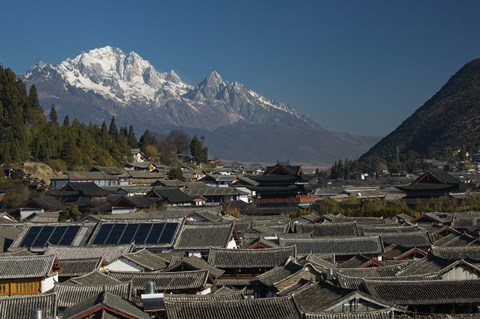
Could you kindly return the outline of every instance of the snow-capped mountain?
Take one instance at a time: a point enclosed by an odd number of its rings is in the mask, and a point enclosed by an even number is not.
[[[281,127],[284,132],[294,129],[310,134],[323,135],[319,140],[324,142],[326,134],[331,139],[338,139],[338,134],[324,130],[308,116],[285,104],[268,99],[239,83],[225,81],[218,72],[213,71],[197,85],[185,84],[174,71],[166,72],[158,72],[154,66],[134,52],[126,54],[120,49],[107,46],[82,53],[73,59],[68,59],[56,65],[39,63],[26,72],[23,78],[27,85],[35,84],[41,101],[44,106],[55,104],[59,116],[69,115],[85,122],[94,122],[109,121],[112,116],[116,116],[117,123],[127,126],[133,124],[137,131],[142,132],[146,129],[160,131],[174,127],[201,133],[207,137],[211,135],[217,140],[215,129],[224,132],[234,125],[236,130],[240,132],[248,126],[259,125],[264,127],[265,135],[268,136],[268,127],[276,126]],[[347,157],[352,158],[367,150],[374,142],[348,142],[344,150],[339,153],[335,152],[327,159],[322,155],[317,161],[326,161]],[[345,144],[344,133],[341,141],[338,145]],[[319,150],[325,155],[332,151]],[[281,153],[276,158],[285,159]],[[209,145],[210,149],[215,149],[215,145]],[[299,144],[297,135],[295,143]],[[219,156],[224,158],[223,154],[215,154]]]

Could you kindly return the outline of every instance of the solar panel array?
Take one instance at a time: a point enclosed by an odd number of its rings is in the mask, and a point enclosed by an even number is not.
[[[56,226],[31,226],[24,237],[19,247],[45,247],[49,243],[55,245],[71,245],[77,234],[80,229],[80,226],[72,225],[60,225]]]
[[[102,245],[125,244],[134,243],[138,245],[143,244],[166,244],[171,243],[176,231],[179,226],[179,222],[163,222],[161,223],[128,223],[102,224],[91,244],[96,245]]]

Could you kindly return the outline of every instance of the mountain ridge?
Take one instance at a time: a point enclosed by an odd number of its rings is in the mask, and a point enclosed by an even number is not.
[[[263,126],[278,125],[284,128],[285,133],[291,132],[296,134],[296,143],[299,143],[298,129],[303,129],[304,133],[300,141],[309,140],[312,148],[316,148],[316,162],[330,162],[345,157],[356,158],[373,144],[371,136],[364,139],[350,135],[356,143],[340,138],[338,133],[325,130],[307,115],[286,104],[268,99],[238,82],[226,82],[217,71],[210,72],[205,79],[196,85],[185,84],[174,71],[166,72],[159,72],[148,62],[132,51],[128,55],[118,48],[106,47],[85,52],[72,59],[68,59],[56,65],[39,63],[26,72],[23,78],[28,85],[35,84],[37,88],[41,102],[56,105],[59,116],[71,115],[84,122],[97,122],[115,116],[119,124],[133,124],[137,129],[159,131],[171,128],[185,128],[189,130],[203,130],[209,132],[220,130],[251,128],[256,125]],[[217,156],[228,159],[230,155],[207,140],[207,146],[218,153]],[[244,151],[251,156],[251,160],[268,161],[273,159],[257,156],[247,146]],[[268,149],[276,140],[276,136],[270,136],[261,147]],[[325,150],[326,141],[330,139],[334,141],[332,150]],[[266,136],[270,134],[265,126],[263,131],[256,127],[255,130]],[[311,141],[311,135],[317,136],[318,141]],[[292,160],[301,158],[301,154],[296,154]],[[285,156],[289,155],[290,149],[285,151]],[[289,134],[282,134],[287,140]],[[229,141],[221,141],[224,146]]]
[[[369,157],[376,156],[391,160],[397,146],[402,153],[412,150],[422,155],[426,155],[429,150],[435,149],[439,150],[447,147],[457,149],[469,145],[479,145],[480,133],[480,59],[476,59],[467,63],[454,74],[450,78],[443,87],[406,119],[393,131],[382,139],[367,152],[361,156],[359,160],[365,160]]]

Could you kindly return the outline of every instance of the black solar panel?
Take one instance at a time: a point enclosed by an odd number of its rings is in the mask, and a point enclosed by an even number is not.
[[[60,240],[59,245],[71,245],[78,233],[80,229],[80,226],[76,226],[73,225],[69,226],[65,233],[62,239]]]
[[[146,244],[165,244],[171,242],[178,227],[179,223],[165,223],[128,223],[105,224],[101,225],[95,237],[92,242],[93,245],[103,245],[101,244],[109,245],[134,243],[139,245]]]
[[[164,223],[160,223],[158,224],[154,224],[150,233],[145,242],[145,243],[152,244],[156,244],[158,241],[159,237],[160,237],[162,232],[165,225]]]
[[[178,223],[166,223],[162,234],[157,242],[158,243],[170,243],[172,240],[173,235],[174,235],[176,230],[178,226]]]
[[[139,224],[128,224],[123,234],[118,243],[121,244],[133,243],[132,242],[134,237],[139,227]]]
[[[140,224],[140,225],[136,234],[133,240],[136,244],[144,244],[148,235],[149,235],[151,229],[153,225],[154,224]]]
[[[93,242],[93,244],[104,244],[104,243],[110,232],[113,227],[113,224],[102,224]]]
[[[106,239],[104,243],[107,244],[117,244],[123,233],[126,227],[126,224],[115,224],[109,235]]]
[[[56,227],[54,226],[44,226],[35,240],[32,244],[31,246],[36,247],[45,247],[48,240]]]
[[[45,247],[48,243],[56,245],[70,245],[73,241],[77,234],[81,226],[75,226],[59,225],[57,226],[34,226],[30,227],[20,245],[20,247]]]
[[[30,227],[30,228],[22,241],[20,245],[22,247],[30,247],[40,232],[43,227],[44,226],[32,226],[34,227]]]
[[[60,241],[66,232],[68,228],[68,226],[59,226],[57,227],[56,227],[49,239],[48,241],[49,243],[54,245],[58,245]]]

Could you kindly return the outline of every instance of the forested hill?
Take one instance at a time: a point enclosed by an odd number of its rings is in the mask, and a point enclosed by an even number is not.
[[[366,160],[370,157],[379,157],[390,161],[395,155],[397,146],[401,154],[405,154],[409,151],[414,151],[423,156],[437,152],[450,152],[461,149],[474,152],[478,151],[480,143],[480,58],[468,63],[455,74],[449,80],[433,97],[417,110],[396,129],[378,143],[359,159]]]
[[[102,125],[94,124],[84,125],[74,118],[72,122],[67,116],[59,122],[54,105],[50,106],[50,111],[48,120],[38,99],[36,87],[32,85],[28,93],[25,83],[19,80],[11,69],[0,67],[0,164],[13,164],[28,161],[38,161],[46,163],[57,169],[76,169],[92,167],[93,165],[116,166],[125,161],[129,155],[131,147],[136,147],[137,142],[132,128],[117,128],[113,117],[108,128],[104,121]]]

